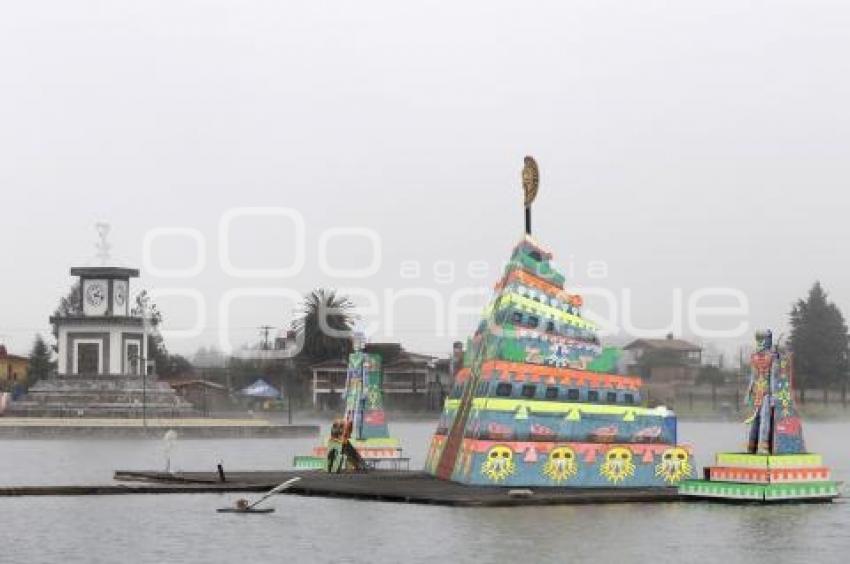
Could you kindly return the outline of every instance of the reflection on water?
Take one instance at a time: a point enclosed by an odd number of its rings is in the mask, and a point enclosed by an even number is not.
[[[0,551],[0,562],[44,561],[49,562],[285,562],[408,562],[443,561],[487,563],[510,562],[676,562],[844,562],[850,546],[850,505],[842,501],[829,505],[786,505],[771,507],[687,503],[483,509],[462,509],[285,496],[272,501],[278,513],[262,516],[218,515],[214,508],[230,503],[236,494],[30,498],[0,498],[4,545]],[[0,480],[1,484],[108,483],[114,468],[160,468],[163,464],[162,441],[9,441],[0,441]],[[311,449],[314,439],[178,441],[172,454],[172,467],[187,470],[213,469],[220,458],[229,469],[277,469],[289,463],[293,455]],[[733,450],[744,437],[742,424],[681,423],[680,440],[698,445],[697,460],[703,465],[715,450]],[[850,477],[850,453],[842,440],[850,431],[850,424],[810,424],[806,427],[809,449],[822,453],[840,481]],[[401,437],[416,466],[423,462],[432,423],[396,423],[391,427]]]

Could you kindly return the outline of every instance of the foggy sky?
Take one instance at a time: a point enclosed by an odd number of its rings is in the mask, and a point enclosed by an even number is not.
[[[218,340],[221,297],[235,288],[358,286],[378,292],[417,286],[448,292],[466,286],[491,286],[523,228],[519,176],[523,155],[534,154],[541,166],[541,188],[534,212],[534,231],[564,269],[574,264],[567,286],[593,285],[632,292],[634,324],[652,329],[670,323],[673,288],[732,287],[749,296],[749,325],[784,331],[789,307],[818,278],[846,313],[850,312],[847,254],[850,164],[850,6],[840,1],[644,1],[471,2],[75,1],[33,1],[0,3],[0,336],[14,352],[27,353],[34,333],[49,331],[47,318],[70,283],[68,268],[91,260],[97,219],[112,223],[113,255],[141,267],[144,234],[157,226],[199,229],[206,241],[206,269],[191,279],[164,279],[145,274],[133,287],[199,289],[206,302],[206,332],[198,338],[169,340],[170,349],[185,353]],[[217,227],[226,210],[249,205],[298,209],[306,221],[305,270],[293,278],[235,279],[221,270]],[[369,227],[381,236],[383,254],[379,272],[366,280],[337,280],[321,274],[316,255],[321,232],[333,227]],[[232,262],[255,268],[284,265],[293,259],[292,229],[267,218],[233,224]],[[400,307],[394,338],[420,352],[444,352],[475,325],[471,317],[459,335],[434,336],[432,309],[414,300]],[[287,324],[291,306],[277,300],[243,300],[234,305],[230,337],[236,344],[257,339],[256,326]],[[154,247],[156,265],[178,269],[193,261],[192,244],[175,237]],[[169,329],[191,325],[193,305],[184,298],[161,299]],[[369,247],[351,244],[330,253],[336,266],[361,266],[369,261]],[[435,261],[454,262],[456,280],[442,285],[432,271]],[[401,278],[400,264],[420,260],[424,276],[415,282]],[[478,259],[492,265],[484,279],[469,279],[465,268]],[[588,279],[587,261],[606,261],[606,279]],[[748,337],[717,344],[731,350]]]

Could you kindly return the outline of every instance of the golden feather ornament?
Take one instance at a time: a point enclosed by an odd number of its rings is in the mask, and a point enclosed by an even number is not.
[[[531,156],[524,157],[524,166],[522,172],[522,183],[525,196],[525,207],[529,207],[535,199],[537,195],[539,186],[539,169],[535,159]]]

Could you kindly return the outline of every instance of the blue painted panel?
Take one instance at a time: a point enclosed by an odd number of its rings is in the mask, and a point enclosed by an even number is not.
[[[673,415],[668,417],[639,415],[634,417],[634,421],[624,421],[621,417],[613,418],[609,415],[582,415],[580,420],[569,420],[562,415],[529,414],[526,418],[519,418],[512,412],[481,411],[467,423],[466,437],[494,440],[614,443],[676,443],[676,419]]]
[[[664,462],[658,457],[650,463],[643,463],[640,458],[617,451],[612,453],[612,460],[606,455],[599,455],[594,463],[588,463],[578,458],[566,462],[561,458],[550,460],[548,455],[542,453],[536,462],[524,462],[522,456],[515,454],[509,459],[489,461],[487,453],[473,454],[470,461],[460,456],[452,480],[474,485],[525,486],[606,487],[667,487],[676,485],[680,481],[693,476],[693,461],[691,457],[678,462],[677,472],[665,472],[659,469]]]

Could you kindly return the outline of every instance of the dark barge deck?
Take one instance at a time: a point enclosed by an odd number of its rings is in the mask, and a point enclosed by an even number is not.
[[[184,472],[173,474],[137,471],[116,471],[115,479],[124,482],[136,482],[132,485],[114,485],[109,487],[123,490],[96,492],[92,493],[199,493],[241,491],[265,491],[295,476],[302,477],[286,494],[449,506],[485,507],[650,502],[671,502],[682,500],[675,488],[518,488],[469,486],[437,479],[423,472],[397,471],[375,471],[367,473],[329,474],[319,471],[276,471],[226,472],[226,482],[220,482],[217,472]],[[510,495],[511,490],[521,490],[520,495]]]

